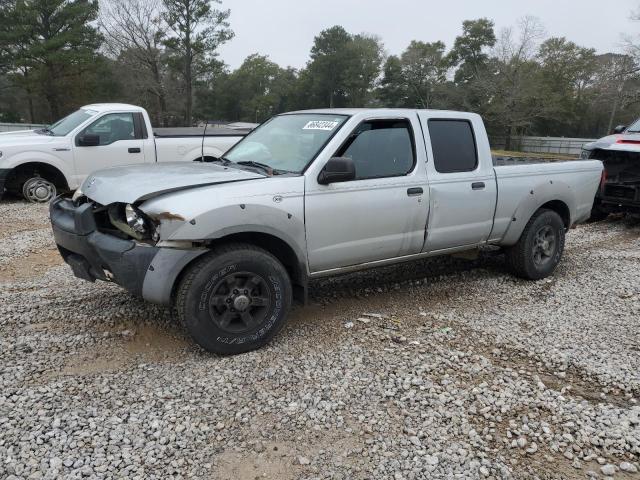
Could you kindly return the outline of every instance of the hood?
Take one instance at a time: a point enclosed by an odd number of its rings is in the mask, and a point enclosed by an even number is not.
[[[47,135],[38,134],[33,130],[26,130],[24,131],[4,132],[0,133],[0,147],[15,146],[26,146],[56,142],[65,141],[65,137],[58,137]]]
[[[133,203],[151,198],[166,193],[195,187],[263,178],[266,176],[255,172],[242,170],[211,163],[189,162],[178,162],[116,167],[95,172],[86,179],[81,188],[84,194],[89,198],[103,205],[107,205],[116,202]]]
[[[611,135],[601,138],[594,142],[588,143],[583,146],[583,149],[588,150],[592,150],[599,149],[608,150],[625,151],[640,152],[640,133],[623,133],[621,134],[617,134]]]

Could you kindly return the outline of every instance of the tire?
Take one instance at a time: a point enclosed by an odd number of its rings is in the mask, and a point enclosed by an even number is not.
[[[34,176],[27,179],[22,186],[22,196],[28,201],[32,203],[48,203],[57,196],[57,189],[54,183],[40,176]]]
[[[239,354],[259,348],[268,343],[284,326],[292,301],[292,287],[288,273],[281,263],[267,251],[249,244],[230,244],[219,247],[197,260],[185,273],[178,287],[175,304],[180,319],[196,343],[209,352],[224,355]]]
[[[563,253],[565,242],[565,226],[560,216],[553,210],[541,209],[534,214],[527,224],[518,242],[507,250],[506,255],[507,262],[514,274],[519,277],[531,280],[539,280],[552,274],[560,261]]]

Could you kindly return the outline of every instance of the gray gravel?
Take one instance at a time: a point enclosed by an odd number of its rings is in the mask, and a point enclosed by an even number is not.
[[[0,275],[0,478],[162,478],[271,479],[591,478],[640,479],[640,226],[620,218],[580,227],[569,234],[565,259],[554,278],[537,282],[518,281],[505,272],[500,255],[486,254],[476,261],[440,259],[316,282],[310,307],[296,309],[286,329],[264,350],[230,358],[213,357],[194,347],[168,309],[145,304],[109,283],[88,284],[72,277],[68,267],[38,253],[53,246],[46,224],[46,208],[16,202],[0,204]]]

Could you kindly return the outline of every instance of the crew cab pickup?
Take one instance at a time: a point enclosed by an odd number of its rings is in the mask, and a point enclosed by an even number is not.
[[[282,327],[294,296],[305,300],[309,279],[432,256],[474,250],[487,245],[502,247],[513,273],[532,281],[551,275],[561,259],[567,230],[589,217],[602,172],[602,162],[590,160],[494,167],[484,124],[478,114],[431,110],[329,109],[280,114],[251,132],[220,159],[210,163],[158,164],[113,168],[92,174],[72,199],[61,195],[50,204],[54,236],[61,254],[79,279],[112,281],[151,302],[174,306],[194,340],[208,351],[224,354],[241,353],[264,345]]]
[[[251,130],[248,128],[187,128],[153,129],[147,112],[144,108],[123,104],[96,104],[85,106],[47,128],[36,130],[0,133],[0,198],[5,190],[21,195],[31,202],[48,202],[60,191],[75,190],[92,171],[114,166],[172,161],[212,160],[218,158]]]
[[[640,119],[628,127],[622,125],[614,128],[614,134],[584,145],[581,155],[582,159],[596,159],[603,162],[605,171],[600,188],[597,192],[592,213],[592,219],[597,220],[605,218],[611,213],[625,212],[634,215],[640,215]]]

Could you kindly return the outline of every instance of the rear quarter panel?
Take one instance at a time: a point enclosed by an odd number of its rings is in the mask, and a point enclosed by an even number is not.
[[[600,183],[602,168],[602,163],[598,161],[569,161],[554,163],[544,163],[528,165],[499,166],[495,168],[498,186],[498,199],[493,230],[489,242],[498,242],[503,245],[512,245],[516,243],[530,218],[541,206],[550,201],[559,200],[565,203],[569,208],[571,225],[582,222],[589,218],[595,195]]]

